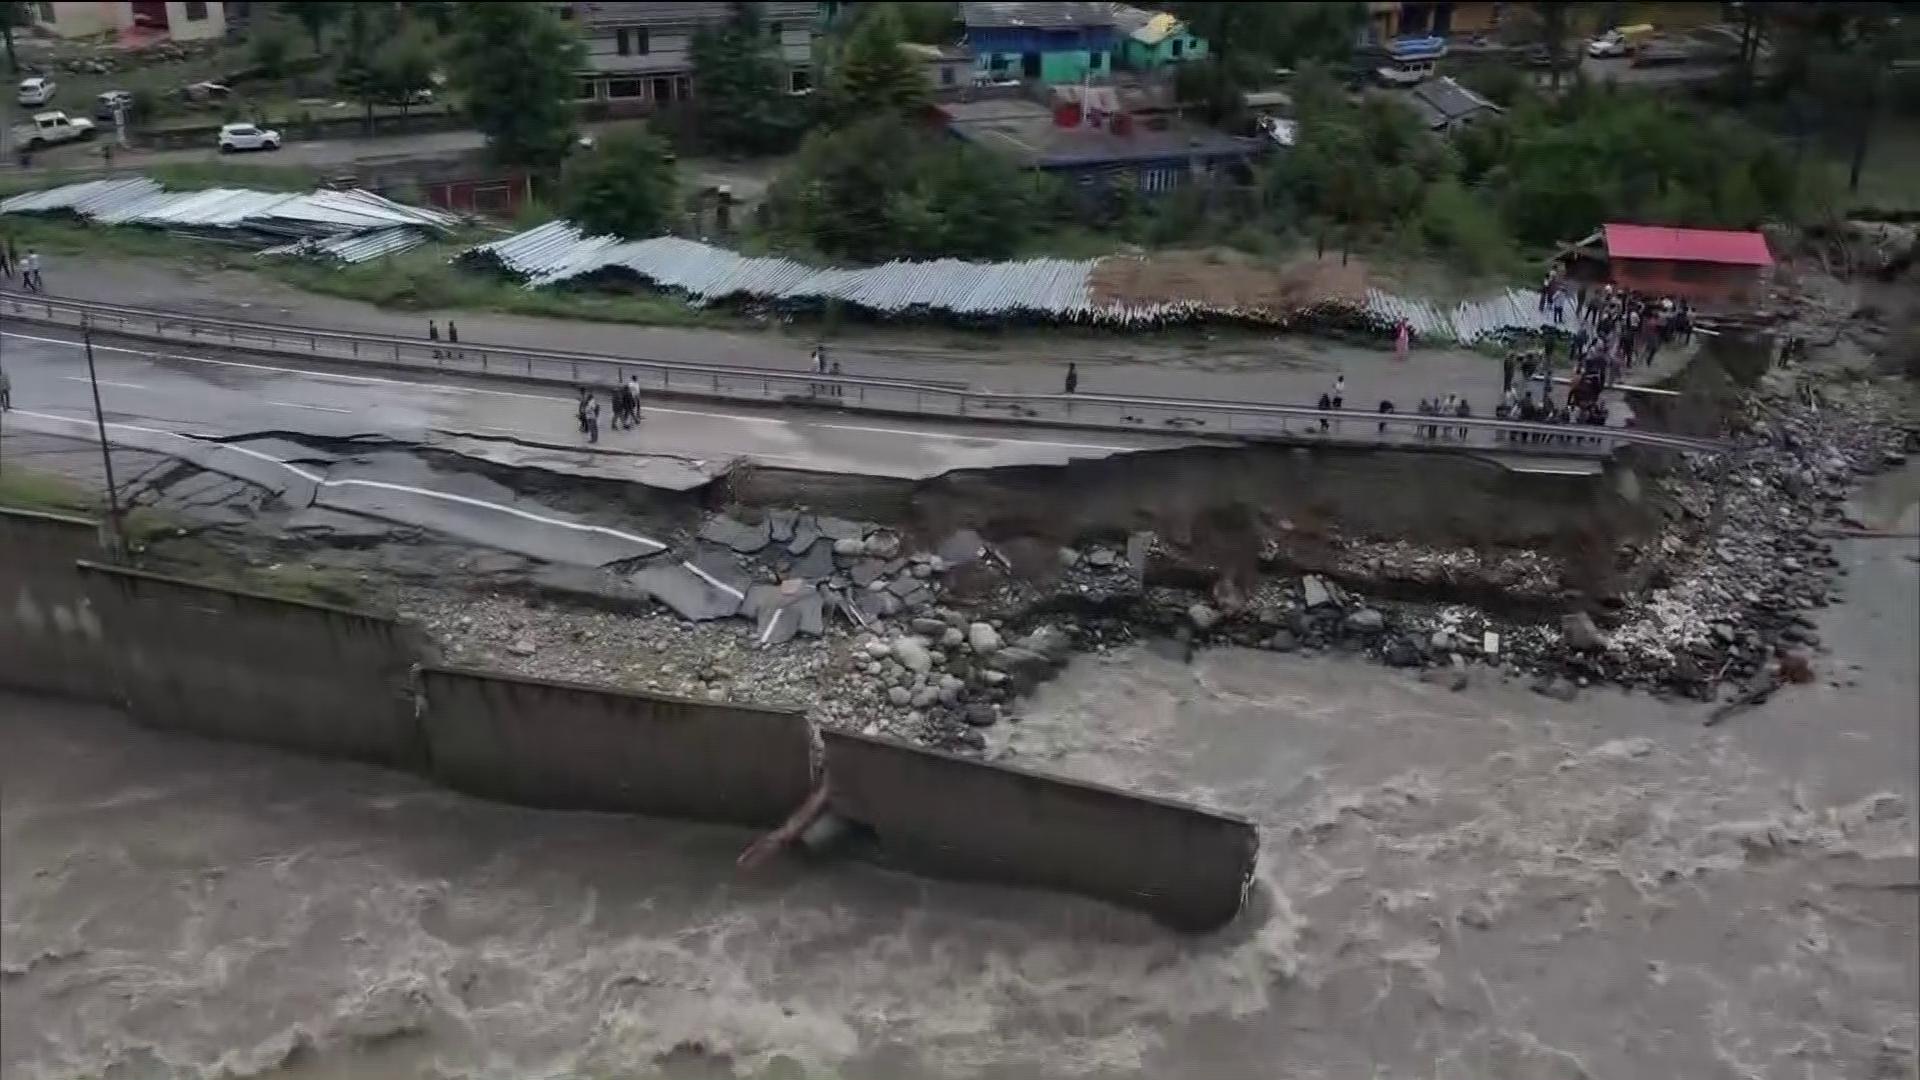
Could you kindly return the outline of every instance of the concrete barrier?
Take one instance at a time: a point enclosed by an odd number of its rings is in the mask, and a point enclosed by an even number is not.
[[[423,640],[397,622],[343,609],[279,599],[136,571],[81,562],[78,569],[113,650],[118,681],[134,720],[156,728],[245,741],[323,757],[351,759],[427,773],[428,765],[411,687],[411,667],[426,656]]]
[[[477,797],[543,808],[621,812],[757,827],[775,826],[805,800],[812,787],[810,729],[800,714],[439,667],[425,667],[419,673],[425,730],[437,781]]]
[[[1254,825],[1242,819],[1083,782],[941,754],[885,740],[824,731],[825,765],[835,811],[874,830],[884,851],[905,869],[946,877],[1069,892],[1140,910],[1181,931],[1202,932],[1226,925],[1239,911],[1253,874],[1259,839]]]
[[[101,556],[98,524],[84,519],[8,509],[0,511],[0,687],[97,701],[112,700],[116,694],[111,665],[102,641],[101,629],[76,569],[76,560]]]

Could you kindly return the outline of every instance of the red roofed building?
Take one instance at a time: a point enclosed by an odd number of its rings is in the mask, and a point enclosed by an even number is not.
[[[1759,306],[1764,297],[1766,275],[1774,261],[1764,237],[1759,233],[1616,224],[1607,224],[1602,231],[1612,282],[1621,287],[1649,295],[1681,297],[1706,310],[1750,310]]]

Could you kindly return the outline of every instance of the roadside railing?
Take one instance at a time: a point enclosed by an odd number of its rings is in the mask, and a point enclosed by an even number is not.
[[[643,393],[864,411],[958,421],[983,421],[1180,435],[1450,447],[1592,458],[1628,445],[1663,451],[1712,452],[1720,448],[1714,440],[1632,429],[1352,411],[1328,412],[1307,406],[1099,394],[1030,394],[980,390],[952,383],[703,364],[325,330],[178,314],[152,309],[7,292],[0,293],[0,314],[41,324],[179,344],[198,344],[294,358],[608,389],[634,376]]]

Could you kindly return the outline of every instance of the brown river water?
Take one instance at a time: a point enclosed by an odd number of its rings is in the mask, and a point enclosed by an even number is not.
[[[87,710],[0,696],[0,1075],[8,1080],[257,1077],[272,1080],[702,1076],[723,1059],[741,1074],[899,1080],[942,1078],[1556,1080],[1645,1077],[1888,1080],[1912,1076],[1920,976],[1913,805],[1920,768],[1920,599],[1911,538],[1850,542],[1848,602],[1825,613],[1823,680],[1708,730],[1703,709],[1596,691],[1563,705],[1494,679],[1461,694],[1356,661],[1216,649],[1184,665],[1145,649],[1081,658],[1035,699],[1024,722],[996,729],[993,750],[1015,761],[1234,809],[1263,827],[1261,880],[1244,919],[1211,939],[1181,939],[1135,917],[1069,898],[923,881],[856,866],[734,870],[742,833],[482,804],[392,774],[147,733]],[[1912,472],[1880,481],[1867,516],[1920,527]]]

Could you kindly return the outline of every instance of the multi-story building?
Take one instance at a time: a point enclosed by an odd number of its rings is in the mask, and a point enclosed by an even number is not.
[[[579,98],[584,101],[605,101],[616,112],[641,112],[690,98],[697,90],[693,81],[692,41],[698,31],[723,25],[730,18],[732,4],[725,2],[592,2],[564,4],[561,12],[579,25],[587,56],[587,69],[580,74]],[[804,92],[812,88],[815,41],[823,20],[818,2],[768,2],[758,4],[761,26],[786,67],[786,88],[791,92]]]
[[[88,37],[108,33],[139,31],[166,35],[177,41],[195,41],[221,37],[227,29],[226,5],[216,0],[186,2],[154,0],[55,0],[24,5],[34,25],[54,35],[65,38]]]

